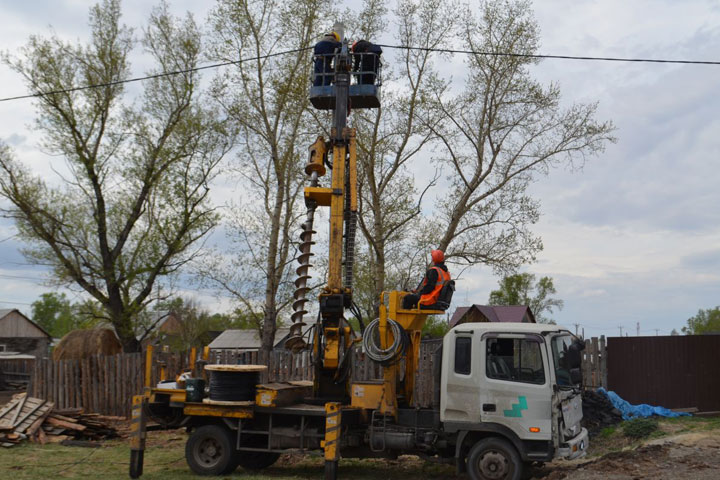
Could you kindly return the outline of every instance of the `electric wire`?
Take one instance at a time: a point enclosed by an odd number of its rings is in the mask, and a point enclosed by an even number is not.
[[[623,57],[605,57],[564,55],[542,54],[529,54],[506,52],[495,52],[439,48],[419,47],[378,44],[378,46],[386,48],[424,51],[441,53],[464,54],[486,56],[545,59],[592,61],[626,62],[637,63],[685,64],[686,65],[720,65],[720,61],[692,60],[670,59],[633,58]]]
[[[0,98],[1,102],[40,97],[68,93],[90,89],[109,87],[124,84],[190,73],[232,65],[237,65],[249,61],[260,60],[288,54],[301,52],[314,48],[312,47],[302,47],[300,48],[258,56],[200,66],[191,68],[170,71],[126,79],[108,82],[71,87],[64,89],[42,92],[11,97]]]
[[[423,51],[441,53],[462,54],[488,56],[526,58],[538,59],[592,61],[669,64],[694,65],[711,65],[716,66],[720,65],[720,61],[700,60],[666,59],[590,56],[542,54],[529,54],[506,52],[495,52],[468,50],[406,46],[398,45],[378,44],[378,46],[385,48]],[[176,75],[184,74],[238,64],[249,61],[260,60],[293,53],[297,53],[309,50],[314,47],[303,47],[290,50],[236,60],[211,64],[185,69],[177,70],[103,83],[86,85],[44,92],[0,98],[0,102],[4,102],[73,92],[96,88],[100,88]]]

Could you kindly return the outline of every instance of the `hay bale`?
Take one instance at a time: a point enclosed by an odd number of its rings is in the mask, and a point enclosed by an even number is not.
[[[95,355],[114,355],[122,352],[122,346],[114,332],[108,328],[94,328],[96,329],[78,330],[74,330],[65,335],[60,341],[53,351],[53,360],[67,360],[71,359],[75,360],[89,357]]]

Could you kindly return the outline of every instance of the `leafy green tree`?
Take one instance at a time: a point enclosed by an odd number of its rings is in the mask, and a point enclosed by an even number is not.
[[[53,292],[42,294],[39,299],[32,303],[32,319],[54,337],[59,338],[73,330],[83,328],[90,328],[96,325],[102,315],[98,303],[91,300],[87,300],[79,303],[71,303],[65,293],[58,293]]]
[[[434,316],[429,316],[426,322],[423,327],[422,332],[422,337],[428,336],[432,338],[442,338],[449,330],[449,324],[448,319],[442,316],[432,315]]]
[[[44,293],[35,301],[31,304],[33,322],[34,321],[54,337],[61,337],[72,330],[73,314],[71,304],[64,293]]]
[[[559,167],[572,168],[602,151],[607,142],[612,140],[613,123],[596,121],[597,104],[571,104],[561,101],[561,90],[557,84],[543,85],[533,78],[531,72],[539,46],[540,34],[529,0],[481,0],[478,5],[463,5],[456,14],[459,20],[457,44],[478,53],[466,57],[465,86],[455,95],[439,91],[432,94],[433,110],[443,113],[441,121],[431,116],[427,122],[443,144],[436,156],[450,182],[437,202],[436,212],[429,221],[427,244],[445,251],[450,263],[469,265],[486,264],[503,273],[533,261],[542,247],[541,239],[530,229],[539,217],[539,203],[529,195],[528,188],[533,180]],[[500,52],[513,55],[489,55],[483,52]]]
[[[310,50],[332,18],[329,0],[219,0],[209,17],[211,58],[215,61],[236,61],[238,57],[249,59],[219,73],[214,84],[214,91],[227,113],[239,125],[241,149],[231,170],[242,183],[243,191],[239,201],[230,209],[228,230],[232,250],[210,259],[200,270],[207,281],[232,295],[240,307],[250,313],[251,318],[261,318],[261,350],[268,353],[272,350],[279,319],[292,303],[295,249],[293,243],[297,241],[300,221],[303,214],[302,194],[305,178],[303,171],[308,146],[317,136],[307,96],[312,64],[306,49]],[[292,49],[290,54],[276,55]]]
[[[551,297],[557,293],[552,278],[548,277],[542,277],[536,283],[536,276],[529,273],[521,273],[503,277],[499,282],[500,288],[491,292],[488,302],[492,305],[526,305],[530,307],[538,323],[555,323],[545,315],[552,314],[554,308],[561,310],[564,304],[563,300]]]
[[[141,346],[135,334],[137,318],[152,298],[151,294],[158,281],[174,273],[197,255],[197,242],[217,224],[218,215],[208,199],[209,183],[216,173],[218,164],[231,145],[232,132],[210,100],[200,95],[198,73],[189,71],[198,65],[201,52],[200,30],[190,15],[182,20],[171,16],[164,2],[152,12],[140,43],[156,65],[147,74],[182,71],[187,73],[157,76],[143,82],[144,92],[132,101],[125,98],[125,83],[131,74],[128,56],[137,42],[132,30],[120,23],[120,0],[104,0],[90,9],[91,36],[86,44],[71,44],[58,37],[31,36],[19,57],[4,56],[4,61],[24,79],[31,92],[37,94],[37,128],[44,136],[44,150],[65,160],[67,167],[54,182],[47,182],[14,157],[8,146],[0,145],[0,195],[8,201],[2,212],[15,221],[21,239],[28,245],[23,252],[30,262],[52,267],[57,284],[76,284],[101,304],[125,351],[136,351]],[[99,88],[69,88],[102,84]]]
[[[687,326],[682,327],[682,333],[688,335],[696,335],[708,333],[715,333],[720,332],[720,306],[710,309],[700,309],[697,314],[687,320]]]

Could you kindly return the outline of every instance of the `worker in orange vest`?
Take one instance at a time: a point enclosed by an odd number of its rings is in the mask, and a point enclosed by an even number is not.
[[[444,262],[444,252],[440,250],[431,250],[431,257],[433,265],[427,272],[419,287],[403,297],[402,307],[405,309],[414,309],[419,303],[420,309],[434,309],[435,305],[438,300],[441,290],[451,279],[448,269]],[[443,310],[446,308],[438,308]]]

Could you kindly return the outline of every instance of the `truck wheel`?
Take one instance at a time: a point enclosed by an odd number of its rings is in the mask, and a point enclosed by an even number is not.
[[[236,463],[243,468],[249,470],[261,470],[271,466],[279,459],[280,455],[279,453],[271,452],[256,452],[240,451],[235,454]]]
[[[237,463],[230,430],[218,425],[204,425],[195,430],[191,435],[186,444],[185,454],[187,463],[194,472],[200,475],[222,475],[230,473],[237,467]]]
[[[507,441],[503,439],[495,437],[490,437],[479,441],[471,449],[468,457],[467,466],[468,473],[473,480],[520,480],[522,473],[523,465],[517,452],[513,446]]]

